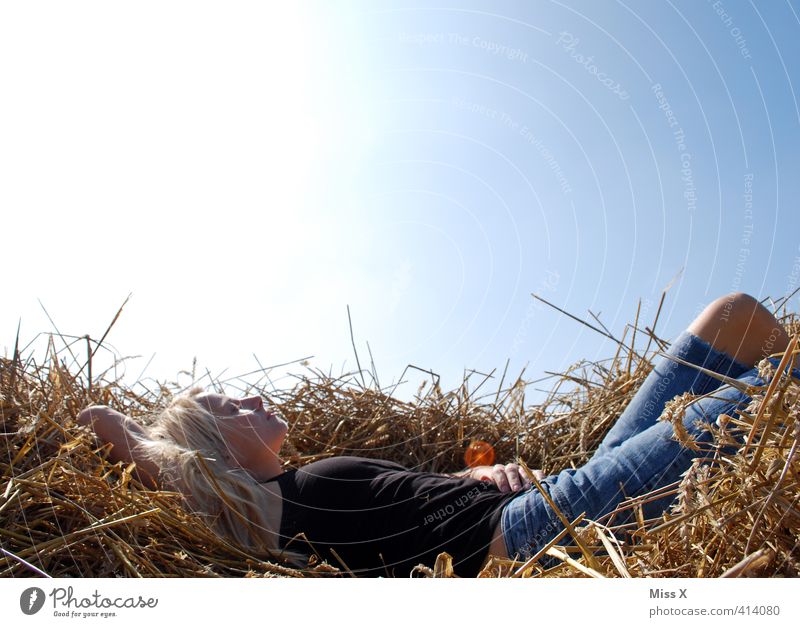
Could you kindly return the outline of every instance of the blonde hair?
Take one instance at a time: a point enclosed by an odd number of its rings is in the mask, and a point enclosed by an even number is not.
[[[260,484],[246,471],[228,463],[228,447],[219,430],[218,419],[194,398],[203,390],[195,387],[187,396],[177,397],[157,415],[149,428],[149,439],[140,443],[138,448],[161,469],[161,479],[183,493],[191,509],[203,517],[212,529],[223,536],[246,548],[268,553],[271,558],[289,562],[296,567],[304,567],[307,563],[307,555],[279,547],[280,521],[275,528],[268,515],[281,506],[281,498]]]

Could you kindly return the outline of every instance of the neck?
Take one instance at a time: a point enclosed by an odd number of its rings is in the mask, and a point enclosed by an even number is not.
[[[283,474],[282,465],[282,460],[276,455],[270,455],[254,460],[245,460],[245,463],[234,463],[247,472],[258,482],[264,482]]]
[[[223,454],[230,466],[241,468],[246,471],[257,481],[266,481],[282,474],[282,461],[277,451],[274,451],[264,444],[260,446],[253,446],[253,442],[247,440],[242,431],[234,431],[228,435],[226,444],[227,448]]]
[[[275,458],[268,460],[257,468],[247,469],[256,480],[260,482],[264,482],[283,474],[282,465],[282,461],[276,456]]]

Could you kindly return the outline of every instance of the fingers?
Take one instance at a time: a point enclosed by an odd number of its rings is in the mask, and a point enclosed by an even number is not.
[[[509,479],[506,474],[506,467],[502,464],[495,464],[492,470],[492,477],[494,482],[500,491],[504,493],[511,491],[511,488],[509,484]]]
[[[516,464],[513,465],[517,467],[517,475],[520,481],[520,489],[527,489],[531,486],[531,482],[524,469]]]
[[[524,469],[520,467],[519,474],[521,478],[523,489],[528,489],[532,484],[530,479]]]
[[[501,464],[496,464],[492,470],[492,479],[501,492],[519,491],[521,489],[529,487],[530,483],[527,479],[523,469],[517,463],[510,463],[505,465]]]
[[[510,463],[505,466],[505,472],[507,477],[510,490],[516,492],[523,488],[524,478],[521,473],[523,472],[519,465],[514,463]]]
[[[531,487],[532,483],[528,474],[522,467],[518,467],[518,472],[522,482],[522,487],[525,489]],[[535,469],[530,471],[533,475],[538,481],[542,481],[546,475],[541,469]]]
[[[514,463],[504,464],[496,464],[491,468],[490,477],[486,478],[495,484],[501,492],[514,492],[531,487],[532,483],[525,470],[518,464]],[[539,468],[531,471],[537,480],[542,481],[546,476]]]

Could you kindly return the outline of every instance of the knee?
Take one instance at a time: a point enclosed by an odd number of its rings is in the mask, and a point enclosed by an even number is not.
[[[703,313],[708,313],[711,318],[718,321],[722,324],[747,325],[752,322],[761,310],[771,316],[760,304],[754,297],[748,294],[740,292],[734,292],[718,298],[710,304]]]
[[[743,334],[750,328],[768,326],[772,323],[778,325],[777,321],[755,298],[748,294],[739,292],[734,292],[718,298],[708,305],[705,309],[691,325],[702,328],[706,333],[728,331]]]
[[[717,348],[729,353],[745,363],[754,363],[767,354],[784,351],[788,343],[788,337],[777,319],[755,298],[745,293],[735,292],[716,299],[691,323],[689,331],[707,341]]]

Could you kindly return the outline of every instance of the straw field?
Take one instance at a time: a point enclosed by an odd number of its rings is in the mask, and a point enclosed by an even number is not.
[[[19,349],[0,362],[0,576],[107,577],[350,577],[341,565],[310,560],[304,568],[295,568],[227,543],[184,507],[177,493],[147,490],[132,477],[131,468],[106,462],[106,449],[74,421],[79,411],[90,403],[104,403],[146,423],[149,415],[182,390],[175,384],[127,387],[104,373],[91,373],[99,342],[53,334],[47,354],[39,361]],[[653,357],[668,344],[636,318],[618,340],[616,353],[602,362],[582,362],[549,378],[546,399],[533,405],[526,401],[530,383],[501,370],[485,374],[471,373],[456,390],[442,391],[432,374],[430,385],[420,387],[411,403],[398,400],[368,371],[337,377],[309,368],[283,391],[256,389],[280,410],[291,426],[282,454],[289,468],[334,455],[354,455],[387,459],[432,472],[451,472],[463,469],[465,449],[474,438],[493,444],[498,462],[520,461],[549,473],[586,461],[650,370]],[[713,464],[695,464],[679,483],[654,494],[621,503],[619,510],[634,511],[634,523],[615,525],[615,515],[600,521],[570,520],[569,531],[528,562],[494,559],[479,576],[496,577],[651,577],[791,576],[800,575],[800,383],[772,367],[767,386],[754,391],[753,401],[746,411],[724,418],[713,428],[715,445],[733,442],[731,432],[742,429],[749,443],[732,456],[718,455]],[[639,503],[667,493],[678,495],[674,507],[657,520],[643,520]],[[455,577],[448,554],[442,553],[435,564],[420,564],[409,576]],[[796,342],[800,326],[796,315],[779,310],[780,319]]]

